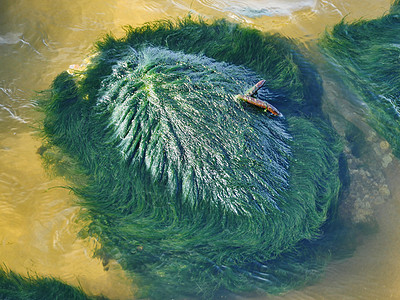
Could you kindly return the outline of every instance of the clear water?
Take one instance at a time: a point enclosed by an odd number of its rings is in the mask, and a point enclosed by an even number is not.
[[[137,26],[152,20],[184,16],[189,13],[209,17],[222,17],[245,23],[258,29],[279,32],[300,42],[308,49],[323,78],[325,91],[324,105],[339,133],[344,134],[343,119],[351,122],[364,133],[365,139],[351,141],[347,148],[351,178],[350,193],[340,212],[352,222],[361,222],[372,219],[378,223],[377,230],[368,235],[360,235],[355,252],[348,258],[332,262],[327,268],[323,277],[313,285],[281,296],[265,297],[261,299],[400,299],[400,238],[400,164],[392,155],[389,145],[379,138],[365,122],[365,106],[330,73],[315,50],[315,40],[327,27],[337,23],[344,15],[349,20],[378,17],[389,8],[390,0],[361,0],[271,1],[251,0],[219,1],[213,0],[111,1],[89,0],[77,2],[42,0],[2,0],[0,4],[0,262],[16,272],[56,276],[71,284],[81,284],[85,291],[94,294],[101,294],[114,299],[129,299],[134,297],[135,289],[118,264],[112,262],[105,269],[100,261],[90,257],[97,245],[93,239],[80,240],[76,235],[85,224],[76,221],[77,207],[73,205],[74,197],[65,190],[57,187],[66,184],[60,179],[51,178],[44,169],[37,151],[41,141],[34,134],[34,128],[38,115],[29,103],[35,91],[46,89],[56,75],[73,64],[80,64],[91,50],[94,41],[110,31],[119,36],[123,34],[123,25]],[[356,157],[349,153],[356,148],[361,149]]]

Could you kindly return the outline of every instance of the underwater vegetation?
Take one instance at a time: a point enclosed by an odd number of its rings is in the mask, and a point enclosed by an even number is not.
[[[116,259],[131,276],[138,287],[137,298],[168,299],[194,296],[209,298],[225,292],[238,293],[256,291],[280,292],[314,280],[329,256],[329,223],[334,219],[341,185],[339,173],[340,166],[341,144],[320,107],[322,88],[318,75],[299,53],[299,49],[289,39],[222,21],[207,22],[187,18],[182,20],[153,22],[138,28],[127,28],[127,35],[120,39],[108,36],[96,44],[96,53],[84,69],[64,72],[57,76],[49,90],[43,93],[38,104],[44,115],[41,129],[45,145],[42,155],[47,164],[68,178],[71,186],[85,212],[82,216],[92,222],[80,235],[97,237],[103,247],[96,254],[103,259]],[[256,96],[279,109],[282,115],[275,116],[237,98],[260,80],[266,81]]]
[[[326,55],[335,65],[339,70],[344,80],[352,90],[354,90],[369,107],[369,124],[390,143],[396,156],[400,158],[400,87],[399,83],[400,77],[400,65],[399,61],[400,49],[398,38],[400,31],[400,2],[395,0],[388,13],[380,18],[372,20],[361,20],[349,23],[344,20],[335,26],[332,30],[327,32],[319,42],[320,47]]]
[[[2,300],[31,300],[54,299],[88,300],[91,299],[103,299],[101,298],[94,298],[86,296],[84,292],[80,289],[70,286],[55,279],[51,278],[33,276],[25,277],[4,269],[0,267],[0,295]]]

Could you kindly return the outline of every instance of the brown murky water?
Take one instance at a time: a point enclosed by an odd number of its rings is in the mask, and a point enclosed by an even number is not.
[[[87,293],[104,295],[113,299],[130,299],[135,296],[129,280],[117,263],[112,263],[106,272],[101,262],[91,257],[96,245],[95,239],[79,240],[76,235],[84,225],[75,219],[80,209],[74,205],[74,196],[61,187],[65,184],[62,180],[53,178],[44,170],[39,156],[36,152],[41,142],[34,135],[34,128],[38,115],[30,104],[34,91],[46,89],[56,75],[73,64],[79,64],[92,48],[93,42],[110,31],[119,36],[123,34],[122,26],[128,24],[135,26],[161,18],[181,17],[191,13],[210,18],[222,17],[248,24],[262,30],[271,30],[296,39],[313,52],[315,39],[327,26],[331,26],[345,16],[348,20],[381,16],[389,7],[390,0],[319,0],[313,1],[275,0],[224,1],[212,0],[165,0],[159,1],[127,0],[116,1],[84,0],[79,1],[25,0],[1,0],[0,5],[0,262],[16,272],[55,276],[69,283],[82,286]],[[346,151],[352,178],[348,204],[342,211],[354,223],[374,219],[378,225],[378,231],[363,238],[355,253],[351,257],[329,264],[323,277],[313,285],[281,296],[267,297],[273,299],[400,299],[400,194],[400,164],[393,156],[387,143],[379,138],[365,123],[363,107],[351,93],[339,87],[327,70],[321,69],[325,90],[325,107],[338,131],[343,134],[343,119],[355,124],[365,135],[363,156],[355,157]],[[249,7],[261,9],[268,15],[255,14],[245,9]]]

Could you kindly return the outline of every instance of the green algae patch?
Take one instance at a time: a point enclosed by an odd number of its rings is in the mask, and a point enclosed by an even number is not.
[[[0,298],[3,299],[35,300],[50,299],[57,299],[86,300],[103,299],[105,298],[93,297],[89,297],[79,288],[72,287],[62,282],[52,278],[33,276],[24,277],[6,269],[0,268]]]
[[[132,275],[139,291],[136,297],[162,299],[194,296],[209,298],[229,292],[235,293],[256,291],[281,292],[313,280],[328,256],[325,230],[335,213],[340,188],[339,161],[341,146],[335,133],[321,112],[320,103],[322,90],[318,75],[302,57],[294,44],[288,39],[221,21],[207,23],[186,18],[175,23],[167,21],[151,23],[139,28],[128,28],[125,38],[117,39],[110,36],[97,43],[97,53],[83,71],[60,74],[38,103],[44,114],[42,130],[47,150],[42,154],[46,162],[69,162],[69,167],[62,168],[92,224],[82,234],[97,237],[102,245],[97,254],[105,259],[114,258]],[[262,79],[267,80],[256,97],[274,104],[282,113],[283,117],[274,117],[236,98]],[[54,159],[54,153],[65,155],[66,159]]]
[[[400,66],[399,62],[400,46],[398,39],[400,31],[400,1],[394,1],[389,13],[378,19],[370,20],[360,20],[349,24],[344,20],[338,24],[330,31],[326,32],[319,43],[322,50],[337,68],[344,81],[356,92],[369,108],[369,122],[374,129],[391,144],[394,154],[400,158]]]

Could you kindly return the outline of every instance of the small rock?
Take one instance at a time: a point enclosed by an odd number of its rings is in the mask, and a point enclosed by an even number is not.
[[[371,130],[371,131],[368,132],[368,138],[367,136],[366,140],[371,142],[375,140],[376,138],[376,134],[375,132]]]
[[[384,203],[385,202],[383,197],[379,196],[375,198],[374,204],[376,205],[380,205]]]
[[[389,197],[391,193],[387,185],[385,185],[387,184],[383,185],[379,188],[379,192],[381,196],[385,197]]]
[[[389,143],[386,141],[381,141],[380,144],[380,148],[383,150],[388,150],[389,148]]]
[[[382,159],[382,164],[385,169],[392,161],[392,159],[391,155],[387,154],[389,155],[385,155]]]

